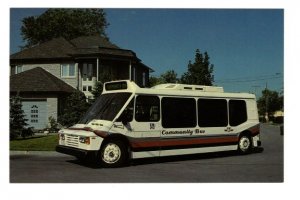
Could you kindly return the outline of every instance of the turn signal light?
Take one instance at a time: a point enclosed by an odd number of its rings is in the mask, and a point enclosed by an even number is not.
[[[90,144],[90,137],[85,137],[81,136],[79,139],[80,142],[88,145]]]

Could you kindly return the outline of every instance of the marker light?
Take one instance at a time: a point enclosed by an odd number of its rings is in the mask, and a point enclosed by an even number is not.
[[[79,142],[82,143],[86,144],[90,144],[90,139],[91,138],[87,137],[80,136],[79,138]]]

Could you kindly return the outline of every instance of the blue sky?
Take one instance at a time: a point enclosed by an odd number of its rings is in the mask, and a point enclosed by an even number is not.
[[[193,61],[196,49],[200,49],[201,53],[207,51],[210,57],[210,61],[214,66],[215,85],[223,86],[226,91],[245,92],[255,92],[259,96],[261,90],[265,88],[267,83],[269,89],[275,90],[279,92],[283,90],[283,51],[284,43],[283,39],[284,27],[284,9],[105,9],[107,20],[110,24],[106,31],[111,41],[116,44],[121,48],[133,50],[142,61],[145,64],[151,67],[155,70],[155,76],[172,69],[176,71],[179,76],[187,70],[187,65],[189,60]],[[20,35],[21,19],[27,16],[38,15],[44,12],[46,9],[10,9],[10,53],[19,51],[18,46],[22,46],[22,40]]]

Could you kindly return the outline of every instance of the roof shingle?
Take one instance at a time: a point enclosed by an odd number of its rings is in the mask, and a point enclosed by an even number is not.
[[[60,92],[71,93],[76,89],[74,88],[58,78],[40,67],[38,67],[10,76],[10,91],[13,92]]]
[[[65,39],[61,37],[60,38],[56,38],[52,40],[38,45],[21,51],[10,56],[11,59],[34,59],[47,58],[45,59],[54,58],[70,58],[70,54],[71,54],[75,52],[75,47]]]
[[[70,40],[71,43],[78,48],[112,48],[119,49],[119,47],[117,45],[113,44],[108,40],[107,39],[97,35],[93,36],[84,36],[78,37],[74,39]]]

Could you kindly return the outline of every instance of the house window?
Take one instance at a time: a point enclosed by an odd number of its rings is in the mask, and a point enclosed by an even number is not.
[[[23,66],[22,65],[18,65],[16,66],[15,67],[15,74],[17,74],[23,72]]]
[[[38,123],[38,106],[37,105],[33,105],[31,108],[31,113],[35,113],[36,114],[31,114],[31,118],[30,122],[33,123]]]
[[[93,73],[93,64],[89,64],[85,63],[83,64],[82,75],[83,81],[92,81]]]
[[[61,76],[64,77],[75,77],[75,64],[62,64],[61,67]]]

